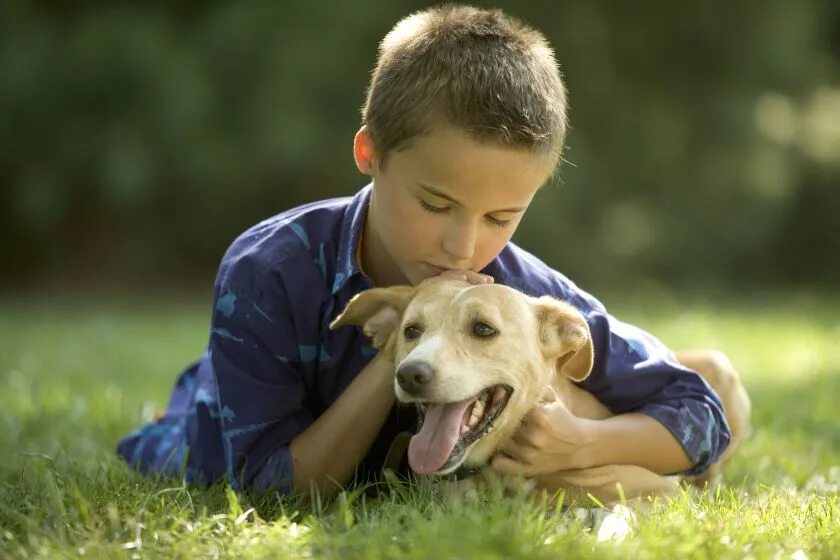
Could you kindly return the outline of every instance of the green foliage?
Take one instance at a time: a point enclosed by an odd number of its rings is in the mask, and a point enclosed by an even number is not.
[[[350,147],[378,41],[400,17],[426,4],[363,1],[353,2],[141,3],[81,3],[5,2],[0,12],[0,232],[8,256],[0,262],[1,284],[70,277],[125,280],[155,276],[170,280],[187,274],[209,279],[228,242],[250,224],[293,205],[320,198],[351,194],[366,181],[353,166]],[[617,286],[644,278],[676,282],[829,283],[840,279],[840,261],[823,256],[838,253],[840,198],[833,192],[840,177],[840,39],[840,9],[830,0],[767,1],[758,9],[747,3],[687,5],[660,1],[632,4],[575,1],[558,3],[500,2],[494,4],[542,29],[554,47],[571,90],[571,132],[561,184],[541,193],[517,240],[585,285]]]
[[[741,372],[753,401],[753,432],[728,468],[725,487],[700,495],[686,494],[640,516],[623,541],[603,540],[603,530],[583,511],[551,512],[519,491],[508,494],[492,485],[454,501],[429,482],[410,487],[392,480],[389,493],[375,498],[356,488],[327,501],[306,502],[267,494],[236,493],[222,483],[206,488],[186,486],[176,480],[154,480],[131,471],[113,452],[117,440],[164,407],[177,372],[200,352],[207,336],[205,307],[160,301],[0,303],[0,558],[63,557],[110,558],[120,556],[182,558],[541,558],[836,558],[840,553],[840,429],[835,400],[840,391],[840,352],[837,345],[839,301],[814,297],[793,299],[719,300],[715,304],[691,302],[678,305],[665,299],[634,299],[611,306],[618,315],[661,335],[671,347],[718,347],[726,351]]]

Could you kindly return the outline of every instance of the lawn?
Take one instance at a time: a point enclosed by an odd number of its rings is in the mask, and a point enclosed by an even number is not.
[[[237,495],[224,486],[192,488],[175,481],[152,481],[136,475],[117,459],[113,451],[116,441],[164,407],[175,375],[202,351],[207,336],[208,305],[147,298],[118,304],[113,301],[0,301],[0,558],[61,557],[110,558],[118,557],[519,558],[595,557],[600,558],[840,558],[840,344],[840,300],[788,295],[681,302],[663,297],[608,301],[614,314],[649,329],[672,347],[715,347],[726,351],[740,370],[753,402],[753,433],[726,473],[726,486],[698,497],[687,494],[639,516],[629,537],[602,541],[577,511],[552,513],[521,495],[503,495],[493,487],[461,500],[447,502],[432,484],[409,488],[395,484],[391,493],[375,499],[358,491],[341,494],[336,500],[308,505],[267,495]]]

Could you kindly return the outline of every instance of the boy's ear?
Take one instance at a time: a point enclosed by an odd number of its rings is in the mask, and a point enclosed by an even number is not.
[[[587,321],[577,309],[566,303],[548,296],[537,298],[535,310],[539,328],[539,339],[544,353],[548,358],[556,360],[557,371],[575,381],[583,381],[589,374],[593,366],[594,352],[591,336]]]
[[[363,125],[356,134],[354,138],[354,159],[360,172],[367,175],[372,175],[376,170],[376,163],[377,159],[376,152],[367,129],[366,125]]]
[[[415,292],[415,288],[408,286],[395,286],[387,288],[372,288],[358,294],[351,299],[345,308],[330,324],[330,329],[335,329],[345,325],[360,325],[366,335],[372,338],[372,345],[381,351],[386,345],[395,329],[399,326],[403,313]]]

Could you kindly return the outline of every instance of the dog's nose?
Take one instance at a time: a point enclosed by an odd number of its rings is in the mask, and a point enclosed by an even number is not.
[[[434,369],[428,362],[422,361],[412,361],[402,364],[398,369],[396,375],[399,386],[405,391],[412,394],[419,392],[434,376]]]

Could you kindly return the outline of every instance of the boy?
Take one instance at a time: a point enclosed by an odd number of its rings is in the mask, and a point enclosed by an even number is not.
[[[556,471],[614,463],[638,464],[660,473],[704,471],[724,450],[730,437],[719,399],[697,374],[680,366],[655,338],[608,315],[601,304],[560,274],[509,241],[536,192],[550,178],[559,161],[566,131],[566,93],[552,53],[543,36],[498,12],[451,6],[423,11],[400,21],[382,42],[354,146],[355,162],[373,181],[352,198],[323,201],[286,211],[247,230],[226,251],[217,277],[209,343],[205,355],[179,377],[166,416],[123,439],[117,450],[129,463],[144,472],[184,473],[189,482],[208,482],[225,475],[232,486],[304,491],[313,484],[329,495],[354,477],[367,481],[378,473],[394,435],[417,427],[413,410],[394,407],[393,365],[374,351],[359,329],[329,330],[328,325],[354,294],[371,287],[416,283],[438,274],[462,275],[474,283],[496,280],[534,296],[551,295],[568,301],[583,311],[591,327],[596,353],[593,372],[583,385],[618,415],[602,421],[579,420],[560,409],[538,408],[491,464],[498,470],[539,477]]]

